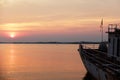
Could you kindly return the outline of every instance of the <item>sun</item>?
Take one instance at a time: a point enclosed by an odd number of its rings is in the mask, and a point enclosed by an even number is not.
[[[11,34],[10,37],[13,38],[16,36],[13,34]]]
[[[15,38],[16,34],[13,32],[10,33],[10,38]]]

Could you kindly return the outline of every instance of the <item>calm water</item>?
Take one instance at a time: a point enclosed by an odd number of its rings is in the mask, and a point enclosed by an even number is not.
[[[83,80],[84,76],[85,78],[86,71],[81,61],[79,54],[77,50],[78,49],[78,45],[65,45],[61,44],[57,45],[47,44],[42,45],[40,44],[0,44],[0,80]]]

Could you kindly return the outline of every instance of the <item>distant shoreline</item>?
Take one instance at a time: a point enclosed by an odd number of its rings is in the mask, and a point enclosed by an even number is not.
[[[100,44],[100,42],[86,42],[80,41],[82,42],[0,42],[0,44]],[[106,41],[105,43],[107,43]]]

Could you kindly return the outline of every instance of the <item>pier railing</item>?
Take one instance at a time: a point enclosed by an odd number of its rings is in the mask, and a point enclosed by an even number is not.
[[[82,44],[83,49],[98,49],[99,45],[100,44]]]

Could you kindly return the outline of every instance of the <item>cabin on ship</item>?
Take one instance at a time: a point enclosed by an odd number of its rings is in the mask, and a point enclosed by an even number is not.
[[[107,31],[108,35],[108,54],[107,55],[112,58],[118,61],[120,61],[120,29],[118,25],[116,24],[109,24],[108,29],[108,33]]]

